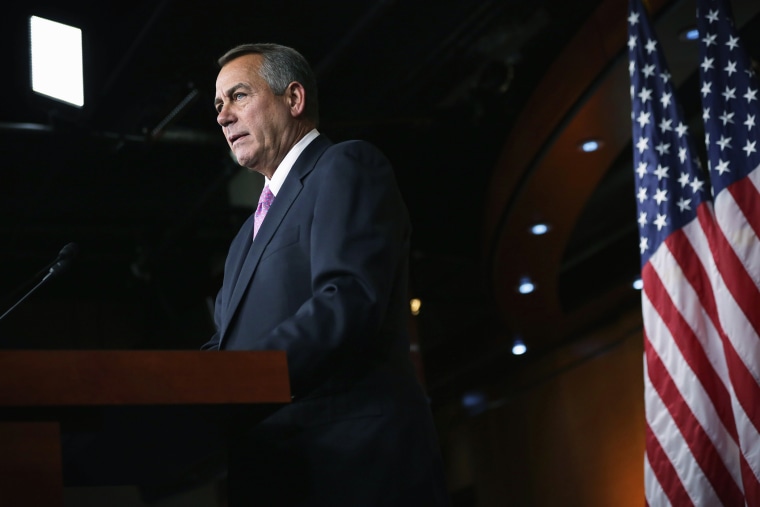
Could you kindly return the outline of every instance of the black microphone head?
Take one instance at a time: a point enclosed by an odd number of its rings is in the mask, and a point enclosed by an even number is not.
[[[49,269],[48,276],[58,275],[63,271],[68,268],[73,258],[77,255],[79,248],[77,244],[72,242],[64,246],[60,251],[57,259]]]
[[[64,246],[60,251],[58,255],[58,259],[69,259],[75,257],[79,250],[78,244],[71,242]]]

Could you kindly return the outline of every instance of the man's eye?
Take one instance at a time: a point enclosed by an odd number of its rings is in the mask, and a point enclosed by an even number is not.
[[[239,92],[234,94],[233,95],[233,100],[240,100],[245,97],[245,94],[241,92]]]

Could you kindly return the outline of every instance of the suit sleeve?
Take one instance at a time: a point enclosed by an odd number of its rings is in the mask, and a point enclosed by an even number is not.
[[[214,322],[216,330],[210,339],[201,346],[199,350],[218,350],[220,343],[220,331],[219,333],[221,317],[220,319],[221,307],[222,292],[220,288],[217,294],[214,307]]]

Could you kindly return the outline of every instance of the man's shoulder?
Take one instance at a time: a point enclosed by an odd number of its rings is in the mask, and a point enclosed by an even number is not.
[[[369,141],[356,139],[338,142],[329,146],[325,152],[328,159],[337,158],[342,158],[350,160],[354,160],[361,163],[369,163],[373,165],[379,163],[387,165],[388,161],[382,150],[376,145]]]
[[[338,142],[331,145],[328,149],[335,151],[369,150],[374,150],[379,151],[379,148],[374,144],[368,141],[359,139],[351,139]]]

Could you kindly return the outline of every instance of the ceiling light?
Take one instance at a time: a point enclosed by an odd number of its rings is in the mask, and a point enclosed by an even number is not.
[[[683,41],[693,41],[698,39],[699,35],[698,29],[694,27],[690,27],[681,31],[679,35],[679,39]]]
[[[412,315],[418,315],[420,310],[421,304],[421,300],[417,298],[414,298],[410,300],[410,307]]]
[[[486,395],[484,392],[477,390],[473,390],[463,394],[461,402],[463,407],[469,414],[474,416],[485,411],[488,407],[488,400]]]
[[[529,294],[535,290],[535,285],[529,277],[524,277],[520,279],[520,282],[518,287],[518,291],[522,294]]]
[[[29,20],[30,33],[31,79],[32,88],[35,92],[72,105],[81,108],[84,104],[84,91],[82,41],[82,30],[78,28],[35,16],[31,16]]]
[[[590,139],[585,141],[580,144],[580,150],[584,152],[593,152],[599,150],[602,146],[602,142],[594,139]]]
[[[643,281],[641,278],[637,278],[632,284],[632,287],[637,290],[639,290],[643,289]]]
[[[546,223],[536,223],[530,227],[530,230],[531,234],[536,235],[542,235],[546,233],[550,230],[550,226]]]
[[[513,343],[512,350],[513,355],[522,355],[526,353],[527,351],[527,347],[523,341],[521,339],[517,338],[518,339],[515,339]]]

